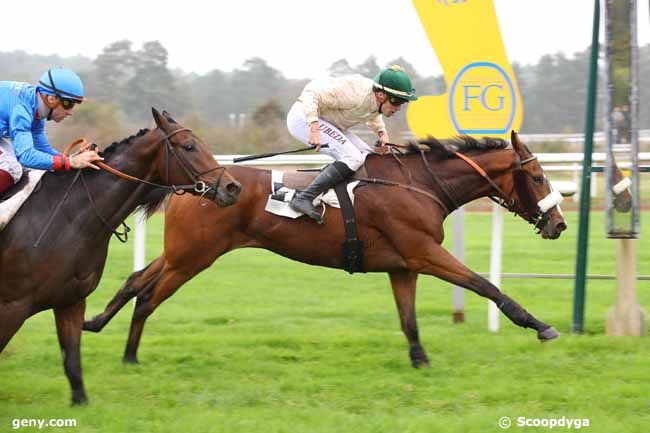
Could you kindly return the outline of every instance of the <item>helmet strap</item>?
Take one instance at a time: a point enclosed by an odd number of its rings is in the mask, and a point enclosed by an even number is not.
[[[381,91],[385,96],[386,97],[383,101],[379,103],[378,108],[378,112],[383,115],[382,108],[385,103],[388,99],[388,95],[384,92],[386,91],[381,90]],[[375,92],[375,97],[377,96],[376,93],[378,92]]]
[[[53,111],[56,106],[52,107],[51,108],[49,104],[46,99],[48,95],[39,92],[40,99],[38,105],[38,110],[41,117],[47,120],[51,120]]]

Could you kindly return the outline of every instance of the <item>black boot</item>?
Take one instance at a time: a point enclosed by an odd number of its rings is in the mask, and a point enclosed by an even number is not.
[[[336,160],[335,162],[325,167],[305,190],[297,192],[290,203],[290,207],[296,211],[303,213],[315,220],[320,224],[323,224],[322,215],[314,206],[313,201],[317,196],[340,183],[354,174],[354,171],[348,168],[346,164]]]

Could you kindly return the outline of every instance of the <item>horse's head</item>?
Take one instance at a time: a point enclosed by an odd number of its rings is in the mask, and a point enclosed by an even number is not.
[[[511,144],[520,161],[513,171],[513,191],[510,204],[511,210],[521,215],[525,220],[534,225],[545,239],[557,239],[567,226],[559,206],[563,196],[557,191],[553,191],[550,183],[537,159],[520,140],[516,132],[512,131],[511,136]]]
[[[225,167],[220,166],[208,150],[203,141],[188,129],[181,126],[164,110],[162,114],[152,107],[152,113],[158,129],[161,133],[160,141],[162,145],[156,163],[159,177],[164,183],[200,196],[209,198],[214,201],[220,206],[228,206],[237,202],[242,186],[226,171]],[[183,189],[178,187],[184,185]]]

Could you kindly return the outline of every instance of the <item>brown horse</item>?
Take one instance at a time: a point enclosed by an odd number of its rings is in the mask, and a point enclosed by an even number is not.
[[[232,205],[237,200],[241,187],[214,159],[199,138],[175,122],[164,111],[162,116],[154,108],[153,115],[158,128],[151,130],[142,130],[136,135],[112,145],[102,153],[108,166],[133,177],[129,180],[123,180],[106,171],[86,171],[45,173],[39,186],[0,235],[0,353],[27,318],[43,310],[53,309],[65,371],[72,389],[72,401],[76,404],[87,401],[82,379],[80,341],[85,309],[85,299],[96,287],[103,272],[110,238],[122,221],[139,205],[153,210],[169,193],[185,191],[210,198],[222,206]],[[207,209],[193,202],[198,208]]]
[[[410,347],[410,358],[414,367],[428,365],[428,360],[419,340],[414,309],[417,274],[428,274],[466,288],[494,301],[505,315],[520,327],[536,329],[539,340],[555,339],[559,334],[554,328],[538,320],[487,280],[469,269],[443,248],[443,220],[456,207],[481,197],[500,196],[506,207],[537,227],[544,238],[556,239],[566,227],[562,214],[555,205],[542,212],[537,203],[552,195],[550,185],[536,159],[513,131],[511,138],[512,148],[506,148],[507,142],[496,139],[475,140],[468,137],[439,141],[431,139],[425,142],[435,151],[398,157],[370,155],[366,161],[367,185],[355,190],[355,208],[360,238],[365,244],[365,272],[388,272],[402,326]],[[251,247],[264,248],[301,262],[342,269],[341,245],[344,237],[341,212],[336,208],[326,211],[324,227],[305,217],[294,220],[267,213],[264,209],[270,191],[271,171],[236,166],[232,171],[243,184],[243,192],[237,205],[224,209],[211,209],[199,216],[194,198],[173,196],[165,215],[165,243],[163,253],[143,270],[133,273],[100,315],[84,323],[84,330],[99,332],[130,298],[138,296],[123,361],[137,363],[137,350],[146,319],[166,299],[191,278],[209,266],[224,253],[238,248]],[[478,164],[478,171],[448,149],[454,145]]]

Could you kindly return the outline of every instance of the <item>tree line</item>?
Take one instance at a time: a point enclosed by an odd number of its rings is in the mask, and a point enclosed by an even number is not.
[[[52,66],[67,66],[78,72],[86,84],[89,101],[62,127],[47,128],[61,141],[85,134],[101,143],[122,138],[151,121],[150,106],[167,109],[186,125],[194,129],[218,152],[243,153],[288,146],[292,140],[284,128],[284,115],[309,79],[289,79],[259,56],[250,58],[240,67],[231,71],[213,70],[205,74],[187,73],[170,69],[168,62],[168,52],[159,41],[151,41],[135,48],[130,40],[120,40],[106,46],[96,58],[31,55],[22,51],[0,52],[0,80],[36,82],[43,71]],[[589,57],[589,48],[570,57],[560,54],[545,55],[534,65],[512,64],[524,103],[523,133],[562,133],[583,132]],[[650,87],[642,81],[650,76],[650,44],[640,48],[640,128],[650,128]],[[445,93],[446,87],[443,76],[421,76],[405,58],[397,58],[388,63],[398,63],[411,73],[418,95]],[[345,58],[334,62],[328,70],[333,77],[357,72],[371,78],[382,68],[374,56],[357,65],[351,65]],[[604,89],[604,66],[601,65],[599,84],[599,105],[598,126],[602,125],[602,112]],[[388,122],[389,132],[397,132],[408,129],[402,112],[396,120]]]

